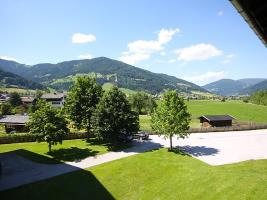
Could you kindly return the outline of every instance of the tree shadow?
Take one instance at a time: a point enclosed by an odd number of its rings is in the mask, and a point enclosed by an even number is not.
[[[168,150],[168,152],[170,152],[184,156],[189,156],[190,158],[190,155],[186,153],[177,147],[175,148],[172,149],[172,151],[169,147]]]
[[[131,143],[125,143],[115,142],[111,140],[104,139],[92,138],[88,138],[86,141],[88,145],[88,146],[93,145],[99,145],[107,147],[108,151],[117,151],[128,148],[132,147],[134,145]]]
[[[17,154],[23,152],[23,154],[32,156],[36,153],[22,149],[16,151],[0,154],[1,166],[1,172],[0,185],[1,199],[78,199],[115,199],[112,195],[98,179],[94,174],[89,171],[64,163],[54,165],[44,164],[33,162],[20,156]],[[45,156],[38,154],[33,157],[45,157],[42,159],[47,159]]]
[[[179,146],[178,148],[178,152],[179,150],[180,154],[184,155],[188,154],[196,157],[203,156],[215,155],[216,154],[220,151],[219,150],[215,148],[203,146],[191,146],[187,145],[185,146]]]
[[[75,147],[70,147],[72,148],[66,148],[54,150],[51,150],[53,151],[46,153],[51,156],[55,159],[59,161],[73,161],[77,162],[85,158],[92,156],[96,156],[99,151],[94,151],[88,148],[84,149],[79,148]]]

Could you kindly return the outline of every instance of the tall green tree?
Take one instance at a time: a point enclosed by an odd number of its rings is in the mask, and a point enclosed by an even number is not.
[[[127,99],[125,94],[118,89],[117,87],[113,87],[110,91],[106,92],[101,99],[98,105],[94,116],[96,129],[97,131],[98,137],[103,138],[110,139],[113,141],[117,141],[119,135],[122,134],[132,135],[138,132],[139,128],[139,117],[137,113],[131,110],[131,106]]]
[[[258,91],[254,93],[250,96],[250,101],[255,104],[263,105],[267,106],[267,90],[264,91],[263,89],[262,91]]]
[[[187,108],[184,102],[183,98],[179,97],[178,93],[176,91],[172,90],[173,91],[168,91],[164,93],[162,102],[159,104],[155,111],[152,115],[152,129],[157,133],[164,136],[164,138],[168,138],[170,141],[170,150],[174,149],[173,148],[172,143],[172,139],[175,134],[178,138],[184,138],[190,133],[186,132],[189,128],[190,119],[190,115],[187,110]]]
[[[156,102],[155,101],[152,97],[152,96],[147,94],[143,92],[136,92],[138,93],[134,94],[130,97],[130,101],[132,105],[133,110],[134,110],[139,114],[150,114],[154,110],[156,106]]]
[[[88,76],[81,76],[76,79],[76,80],[73,87],[70,89],[67,100],[66,105],[66,109],[70,119],[74,122],[75,126],[79,129],[85,128],[89,134],[90,130],[91,132],[92,124],[92,117],[96,107],[103,93],[102,87],[98,84],[97,83],[95,79],[91,78]]]
[[[8,100],[12,107],[13,105],[13,107],[20,106],[22,103],[21,98],[19,94],[20,93],[15,92],[11,92],[13,93],[10,93],[10,97],[9,100]]]
[[[145,106],[146,105],[145,102],[145,97],[146,99],[144,92],[137,92],[136,94],[132,95],[131,100],[133,109],[139,114],[141,114],[142,110]]]
[[[46,141],[48,144],[49,152],[51,152],[52,145],[57,145],[58,143],[62,144],[62,141],[65,135],[69,134],[69,130],[67,127],[67,121],[64,116],[62,111],[58,109],[54,108],[50,105],[42,100],[38,100],[37,105],[38,105],[38,109],[34,112],[30,114],[30,119],[27,125],[28,125],[30,129],[30,133],[35,135],[37,140],[37,142]]]
[[[5,103],[1,105],[1,114],[4,115],[8,115],[12,114],[12,107],[9,103]]]
[[[157,103],[156,102],[152,96],[148,95],[145,102],[145,110],[146,114],[152,114],[156,108],[157,107]]]

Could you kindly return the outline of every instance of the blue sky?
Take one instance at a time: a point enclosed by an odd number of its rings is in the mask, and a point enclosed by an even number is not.
[[[0,5],[0,22],[1,26],[0,37],[0,57],[6,59],[13,59],[21,63],[29,64],[46,63],[54,63],[69,60],[98,57],[103,56],[123,61],[154,72],[164,73],[188,80],[201,85],[223,78],[231,78],[235,79],[253,77],[267,78],[267,50],[247,24],[237,12],[229,1],[201,0],[203,1],[187,0],[104,0],[88,1],[74,0],[70,1],[56,0],[37,1],[31,0],[1,0]]]

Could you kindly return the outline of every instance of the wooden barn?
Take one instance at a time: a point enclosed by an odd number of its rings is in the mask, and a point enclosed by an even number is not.
[[[27,128],[26,124],[29,120],[29,116],[27,115],[7,115],[5,116],[0,116],[0,124],[1,124],[5,125],[5,129],[7,133],[12,132],[10,131],[21,132],[28,132],[28,126]]]
[[[199,116],[200,122],[202,125],[202,127],[223,127],[232,126],[232,122],[234,118],[232,116],[228,115],[202,115],[200,118]]]

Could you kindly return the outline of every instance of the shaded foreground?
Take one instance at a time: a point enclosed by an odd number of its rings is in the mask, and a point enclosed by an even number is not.
[[[14,189],[1,192],[2,199],[88,199],[185,199],[267,199],[267,160],[248,161],[235,164],[213,167],[189,156],[175,152],[169,152],[165,149],[161,149],[107,163],[85,170],[81,170],[36,183],[27,185]]]

